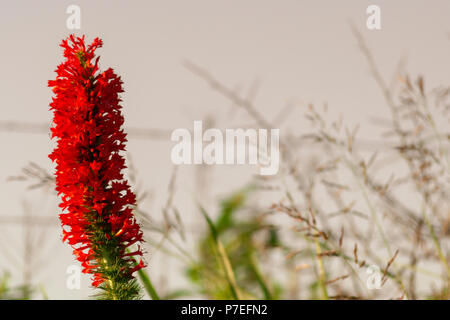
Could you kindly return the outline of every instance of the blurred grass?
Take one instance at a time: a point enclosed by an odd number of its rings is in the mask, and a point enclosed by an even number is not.
[[[258,258],[258,248],[254,239],[256,234],[262,232],[266,233],[268,247],[278,245],[279,241],[276,230],[269,228],[262,228],[260,221],[255,216],[244,219],[237,217],[244,207],[248,194],[252,192],[252,188],[247,188],[232,195],[221,203],[219,215],[214,222],[204,208],[199,208],[207,224],[209,232],[198,241],[199,257],[200,261],[186,270],[191,281],[198,286],[200,292],[214,299],[274,299],[272,288],[277,286],[269,282],[261,271]],[[278,289],[276,295],[280,293]]]

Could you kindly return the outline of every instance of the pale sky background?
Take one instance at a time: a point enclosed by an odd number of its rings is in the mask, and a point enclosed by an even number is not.
[[[367,66],[348,25],[350,20],[362,32],[386,78],[391,76],[400,58],[406,57],[408,70],[413,74],[424,73],[429,87],[450,81],[448,62],[450,51],[450,1],[446,0],[384,0],[296,0],[268,1],[264,0],[112,1],[42,1],[2,1],[0,5],[0,26],[1,56],[0,63],[1,121],[20,121],[36,123],[49,123],[52,116],[48,109],[51,95],[46,82],[55,77],[54,70],[62,58],[62,50],[58,45],[71,31],[66,28],[66,7],[72,3],[81,6],[81,29],[77,33],[86,35],[89,41],[98,36],[104,40],[104,47],[98,50],[102,68],[113,67],[124,81],[123,103],[126,126],[171,130],[182,127],[191,129],[194,121],[212,115],[218,122],[217,127],[248,123],[249,118],[243,111],[235,112],[227,101],[181,65],[183,60],[190,60],[207,69],[226,85],[246,91],[257,81],[260,85],[254,102],[267,118],[273,118],[288,101],[295,101],[300,104],[328,102],[332,115],[344,114],[348,123],[366,123],[361,129],[362,137],[371,137],[378,132],[368,122],[369,117],[389,114],[381,94],[370,75]],[[18,173],[30,160],[52,171],[52,165],[47,157],[54,145],[45,134],[11,133],[0,131],[1,158],[0,179],[0,217],[20,217],[23,213],[23,201],[27,202],[35,215],[57,216],[57,198],[41,190],[25,191],[27,183],[6,182],[8,177]],[[68,245],[60,243],[60,226],[44,228],[46,239],[36,240],[37,247],[42,247],[40,268],[32,270],[34,284],[42,283],[51,299],[81,299],[91,293],[84,278],[82,290],[67,290],[66,285],[66,267],[75,263]],[[158,213],[166,200],[166,192],[172,169],[169,149],[174,145],[168,138],[159,142],[129,138],[128,151],[132,156],[143,187],[152,191],[155,198],[146,205]],[[0,269],[9,269],[16,284],[20,282],[23,263],[23,229],[15,224],[0,225]],[[213,198],[241,186],[255,170],[246,168],[214,167],[214,179],[209,191]],[[193,167],[181,167],[176,201],[185,205],[186,212],[191,212],[194,192]],[[366,27],[366,7],[372,4],[381,6],[381,31],[369,31]],[[157,279],[162,272],[176,272],[150,254],[151,276]],[[287,124],[292,129],[302,128],[303,120],[299,117]]]

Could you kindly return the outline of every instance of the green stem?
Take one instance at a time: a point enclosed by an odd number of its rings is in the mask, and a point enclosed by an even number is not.
[[[138,269],[138,275],[140,279],[143,284],[146,291],[152,299],[153,300],[160,300],[159,296],[156,291],[150,279],[148,274],[144,269],[140,269],[139,271]]]
[[[317,236],[314,240],[315,243],[316,257],[318,263],[319,273],[319,283],[322,293],[322,299],[327,300],[329,299],[326,283],[326,275],[322,257],[321,256],[321,249],[320,244],[317,238]]]

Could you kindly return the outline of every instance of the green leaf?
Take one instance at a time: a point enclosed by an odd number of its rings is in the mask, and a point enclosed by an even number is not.
[[[201,213],[202,213],[204,217],[207,222],[209,229],[213,238],[216,243],[218,239],[218,235],[217,230],[213,222],[204,208],[200,206]]]
[[[149,295],[152,299],[153,300],[160,300],[160,299],[147,273],[144,269],[137,270],[139,278],[144,286],[144,288]]]

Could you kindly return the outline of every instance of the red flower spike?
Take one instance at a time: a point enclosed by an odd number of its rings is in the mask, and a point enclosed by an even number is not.
[[[56,163],[56,191],[62,195],[60,206],[64,212],[59,216],[63,227],[63,241],[73,246],[74,254],[83,266],[83,272],[93,274],[93,287],[103,286],[109,294],[109,298],[129,298],[133,296],[122,291],[130,288],[129,282],[133,278],[132,273],[146,266],[141,261],[138,265],[126,249],[133,244],[143,242],[142,232],[134,217],[130,206],[135,205],[136,198],[123,176],[122,171],[125,167],[125,162],[120,153],[125,148],[126,136],[121,127],[124,121],[121,110],[119,93],[123,92],[122,81],[111,68],[103,72],[99,71],[98,63],[99,57],[95,55],[95,50],[102,46],[102,41],[97,38],[89,45],[85,45],[84,37],[70,36],[60,44],[64,49],[65,61],[56,68],[57,78],[48,82],[55,96],[49,106],[54,114],[52,136],[57,138],[57,147],[48,157]],[[142,256],[142,250],[133,251],[133,256]]]

